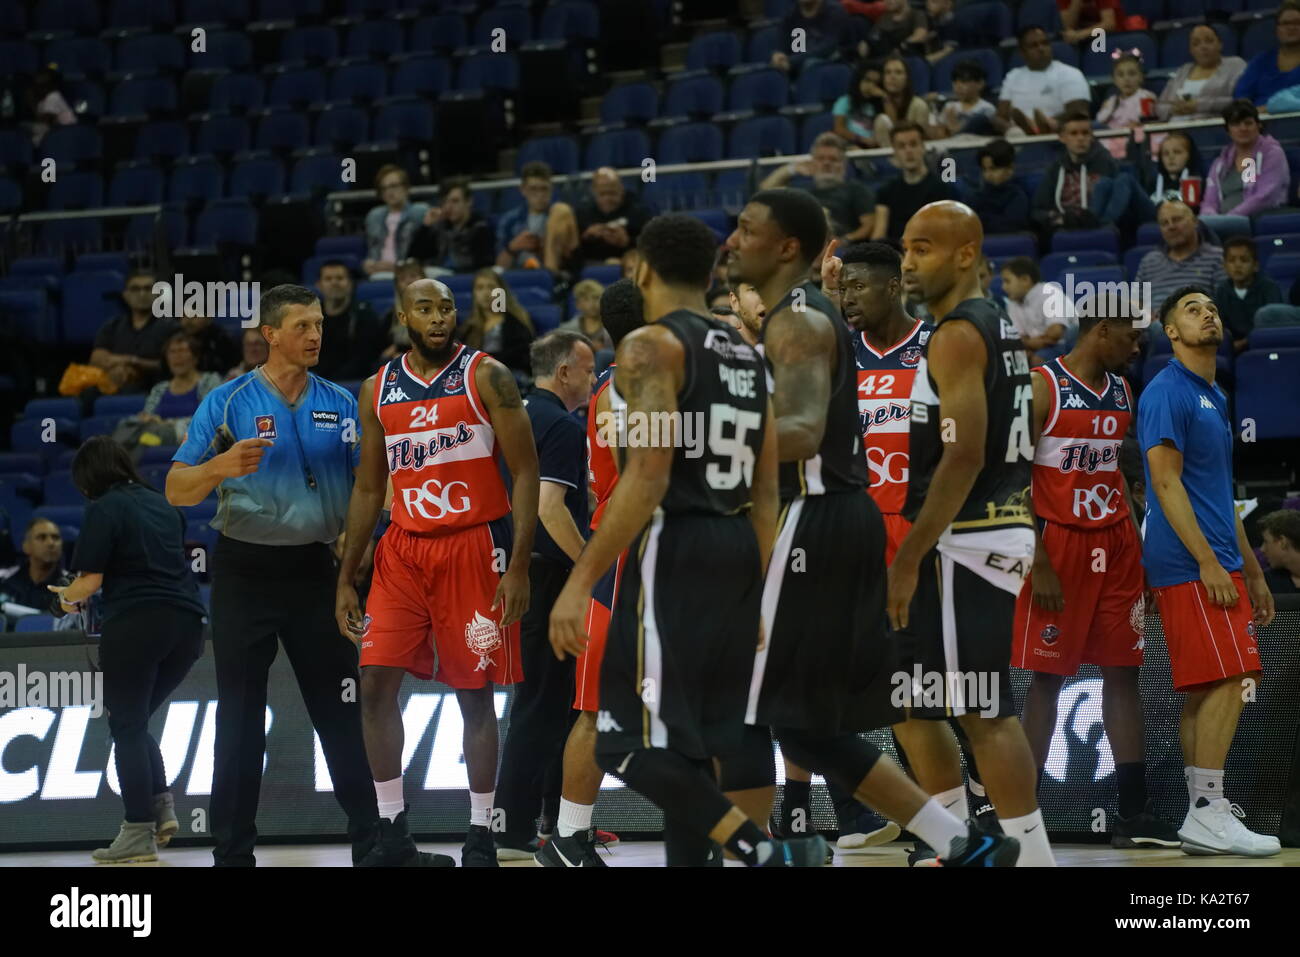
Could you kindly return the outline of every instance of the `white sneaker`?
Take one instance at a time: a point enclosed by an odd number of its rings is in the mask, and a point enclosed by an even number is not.
[[[1183,842],[1182,850],[1189,855],[1207,855],[1226,854],[1253,857],[1265,857],[1279,853],[1281,848],[1278,838],[1254,833],[1245,827],[1238,818],[1244,818],[1244,810],[1221,797],[1209,802],[1206,806],[1190,808],[1178,835]]]

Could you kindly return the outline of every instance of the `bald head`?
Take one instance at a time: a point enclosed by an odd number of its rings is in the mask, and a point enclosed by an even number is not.
[[[624,197],[624,186],[615,169],[611,167],[601,167],[594,172],[592,180],[592,194],[598,209],[603,213],[612,212],[620,206]]]
[[[983,229],[980,220],[971,208],[957,201],[945,200],[928,204],[920,209],[912,218],[905,229],[905,235],[924,236],[953,250],[968,244],[974,244],[977,264],[983,237]]]
[[[903,275],[905,289],[917,294],[927,305],[941,304],[949,308],[966,298],[982,297],[978,274],[982,253],[983,229],[977,215],[966,205],[953,201],[940,201],[923,206],[907,223],[902,238],[904,248]]]

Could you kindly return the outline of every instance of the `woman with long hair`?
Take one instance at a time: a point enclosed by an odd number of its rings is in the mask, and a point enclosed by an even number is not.
[[[487,352],[516,373],[528,374],[530,369],[529,348],[536,331],[528,313],[519,302],[503,278],[491,267],[475,272],[470,317],[458,326],[456,336],[469,347]]]
[[[915,94],[909,66],[901,56],[891,56],[882,63],[881,93],[879,100],[878,114],[874,120],[874,135],[877,143],[890,143],[890,132],[894,126],[904,122],[915,123],[925,129],[927,138],[932,138],[934,133],[931,117],[931,111],[925,100]]]
[[[873,126],[879,107],[880,97],[884,94],[871,75],[872,65],[868,60],[861,60],[855,68],[846,93],[838,98],[832,106],[834,132],[850,145],[865,148],[873,148],[877,146],[873,133]]]
[[[157,847],[166,845],[179,828],[160,750],[148,729],[148,720],[179,685],[203,651],[205,612],[184,548],[185,520],[182,513],[140,478],[126,449],[105,435],[85,441],[72,462],[72,481],[89,501],[70,567],[79,575],[70,585],[49,586],[69,614],[103,588],[103,619],[100,652],[104,696],[124,810],[122,826],[111,846],[91,852],[99,864],[157,860]]]

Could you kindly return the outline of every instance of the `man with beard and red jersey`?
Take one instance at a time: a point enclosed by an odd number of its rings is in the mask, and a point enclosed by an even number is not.
[[[519,623],[529,601],[528,569],[537,521],[540,471],[531,426],[512,373],[496,359],[455,341],[456,312],[452,292],[441,282],[419,279],[406,287],[397,305],[399,318],[410,333],[412,351],[389,361],[363,384],[360,396],[361,459],[348,513],[346,542],[337,585],[336,616],[341,633],[360,643],[363,729],[378,802],[381,834],[373,852],[382,864],[408,866],[421,859],[408,832],[402,786],[403,725],[397,697],[405,672],[426,680],[434,678],[455,689],[465,726],[464,752],[470,790],[470,828],[462,854],[462,866],[498,866],[490,829],[498,753],[494,687],[520,681]],[[384,501],[388,476],[393,484],[392,523],[375,549],[373,579],[364,620],[352,581]],[[501,476],[500,459],[512,474],[511,493]]]

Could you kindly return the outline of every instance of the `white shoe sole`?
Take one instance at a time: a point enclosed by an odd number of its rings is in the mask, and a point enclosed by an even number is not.
[[[1180,831],[1183,852],[1191,856],[1242,856],[1256,858],[1269,857],[1280,853],[1280,845],[1275,848],[1242,848],[1234,845],[1222,846],[1210,846],[1189,838]]]
[[[878,846],[889,843],[897,839],[902,831],[897,824],[891,821],[882,828],[870,834],[855,833],[841,836],[836,843],[836,847],[842,851],[853,851]]]
[[[172,838],[179,830],[179,822],[174,820],[159,825],[156,836],[157,847],[162,848],[167,846]]]
[[[157,853],[150,853],[117,860],[101,860],[92,858],[96,864],[105,865],[112,865],[157,862]]]
[[[532,860],[536,852],[509,848],[496,848],[496,856],[498,861],[517,861]]]

